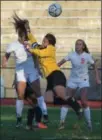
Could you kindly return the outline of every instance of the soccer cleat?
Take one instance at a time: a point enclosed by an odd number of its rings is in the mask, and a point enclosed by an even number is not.
[[[47,126],[44,124],[40,122],[40,123],[37,124],[37,127],[41,129],[47,129]]]
[[[65,128],[64,123],[65,122],[60,122],[59,128],[57,129],[61,130]]]
[[[22,126],[23,124],[22,123],[22,119],[23,118],[19,117],[18,116],[16,124],[16,128],[18,128]]]
[[[43,115],[43,123],[47,124],[49,122],[48,117],[48,115]]]

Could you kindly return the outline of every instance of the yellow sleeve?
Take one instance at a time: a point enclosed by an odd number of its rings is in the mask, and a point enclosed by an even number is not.
[[[40,57],[49,57],[50,56],[52,51],[51,48],[48,47],[44,49],[29,49],[29,50],[31,53],[36,55]]]
[[[28,38],[30,41],[32,45],[34,43],[37,42],[36,38],[34,37],[32,33],[28,33]]]

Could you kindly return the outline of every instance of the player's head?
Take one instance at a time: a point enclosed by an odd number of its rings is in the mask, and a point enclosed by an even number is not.
[[[80,39],[78,39],[75,44],[75,51],[78,52],[84,52],[89,53],[89,51],[86,44],[84,40]]]
[[[23,19],[23,20],[18,17],[16,13],[15,13],[13,17],[14,22],[13,23],[15,27],[16,32],[18,33],[18,37],[23,41],[28,40],[27,33],[25,26],[25,23],[29,21],[25,19]]]
[[[43,49],[44,48],[48,46],[49,45],[53,45],[54,47],[56,43],[56,39],[54,35],[49,33],[47,34],[46,34],[42,42]]]

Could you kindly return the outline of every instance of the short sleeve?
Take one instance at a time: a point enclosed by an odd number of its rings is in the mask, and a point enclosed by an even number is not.
[[[38,47],[40,45],[36,42],[32,44],[31,47],[33,49]]]
[[[10,53],[13,52],[13,45],[11,44],[7,46],[6,53]]]
[[[63,60],[70,61],[71,59],[71,54],[69,54],[63,58],[65,59]]]
[[[89,54],[88,57],[88,63],[93,64],[94,64],[94,59],[93,61],[92,55]]]

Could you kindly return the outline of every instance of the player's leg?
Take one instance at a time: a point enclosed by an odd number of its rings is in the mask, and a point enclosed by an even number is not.
[[[55,91],[57,95],[60,99],[60,105],[67,105],[71,107],[72,107],[72,108],[76,113],[78,117],[78,118],[82,116],[82,111],[81,107],[78,102],[77,102],[75,98],[71,97],[70,97],[67,99],[64,98],[66,97],[63,97],[65,90],[66,89],[60,86],[56,86],[55,89],[57,91]],[[68,109],[66,107],[62,107],[64,108],[61,108],[61,112],[63,113],[61,113],[63,117],[62,118],[62,124],[67,114]]]
[[[40,87],[40,83],[39,76],[35,71],[35,75],[34,73],[32,73],[29,75],[29,79],[31,83],[31,86],[37,98],[38,104],[42,111],[44,119],[45,119],[47,123],[48,119],[48,115],[46,103],[45,104],[44,97],[42,95]]]
[[[56,76],[58,77],[57,79],[54,75],[55,78],[54,79],[55,83],[53,84],[55,85],[53,89],[58,97],[61,99],[61,104],[63,105],[67,105],[71,106],[74,111],[75,111],[78,116],[80,116],[82,111],[80,104],[78,103],[74,97],[67,97],[66,99],[66,81],[65,77],[63,73],[59,72]]]
[[[69,110],[69,106],[63,106],[61,107],[60,118],[60,124],[59,129],[63,129],[64,128],[65,120]],[[76,88],[75,86],[72,88],[67,87],[66,91],[67,89],[67,96],[70,97],[74,97],[76,91],[75,87]]]
[[[35,112],[35,120],[37,124],[37,127],[42,129],[46,129],[48,127],[46,125],[41,122],[42,117],[43,117],[41,108],[38,106],[36,106],[34,110]]]
[[[66,98],[66,79],[63,73],[59,71],[54,71],[51,75],[47,77],[47,81],[49,85],[50,87],[51,85],[50,89],[52,86],[52,88],[56,95],[57,100],[59,100],[59,104],[65,106],[63,105],[68,105],[72,107],[78,116],[80,116],[80,112],[81,108],[80,106],[75,99],[71,98],[73,97]],[[67,111],[66,108],[62,107],[65,109],[64,112],[66,109],[66,113]]]
[[[60,98],[60,103],[63,105],[68,105],[72,107],[78,116],[80,115],[80,111],[81,107],[79,103],[72,97],[66,98],[66,79],[64,74],[60,71],[54,71],[48,78],[47,76],[47,80],[49,84],[52,82],[52,87],[54,92],[55,91],[57,97]]]
[[[24,82],[18,82],[17,85],[17,91],[18,97],[16,101],[16,114],[17,120],[16,127],[19,127],[22,123],[22,113],[24,105],[24,94],[26,86],[26,83]]]
[[[34,109],[37,103],[37,101],[33,93],[33,91],[30,85],[29,86],[28,82],[26,88],[24,98],[28,103],[30,105],[30,109],[29,107],[27,114],[27,117],[26,130],[33,130],[34,129],[33,126],[33,122],[34,116],[35,114]]]
[[[34,117],[35,115],[35,119],[37,123],[37,127],[39,128],[43,128],[43,129],[48,127],[42,123],[41,122],[42,116],[42,112],[40,108],[37,104],[37,101],[34,95],[35,94],[30,94],[29,96],[29,92],[27,95],[26,93],[26,99],[28,102],[32,107],[29,109],[28,108],[27,119],[27,124],[26,128],[27,130],[31,130],[34,129],[33,124]]]
[[[22,123],[22,113],[24,105],[24,96],[26,85],[26,80],[23,72],[21,71],[16,73],[16,79],[17,77],[16,81],[17,79],[16,88],[15,86],[17,94],[18,97],[16,101],[16,114],[17,120],[16,127],[19,127]]]
[[[36,81],[35,79],[35,81],[31,83],[32,87],[37,98],[38,104],[42,111],[43,115],[47,115],[47,109],[46,104],[44,100],[44,98],[41,93],[40,86],[40,82],[38,78]]]
[[[88,104],[87,94],[88,92],[88,87],[84,87],[80,89],[81,94],[80,92],[81,96],[81,101],[84,113],[85,119],[88,127],[92,132],[92,126],[91,117],[90,108]]]
[[[34,111],[34,106],[33,108],[29,108],[27,114],[27,119],[26,130],[33,130],[34,129],[33,124],[34,114],[35,116]]]
[[[70,81],[67,81],[67,86],[66,90],[67,94],[65,95],[68,97],[74,97],[76,91],[77,85],[74,83]],[[67,115],[68,109],[69,111],[69,107],[68,105],[66,109],[66,106],[61,108],[61,112],[60,117],[61,115],[60,120],[60,126],[62,127],[64,125],[65,119]]]
[[[28,103],[30,105],[30,109],[29,107],[27,114],[27,117],[26,130],[33,130],[34,128],[33,129],[33,124],[34,114],[35,116],[34,111],[35,106],[37,103],[37,101],[34,94],[33,95],[33,91],[31,87],[30,83],[27,82],[26,90],[25,91],[24,98]]]

